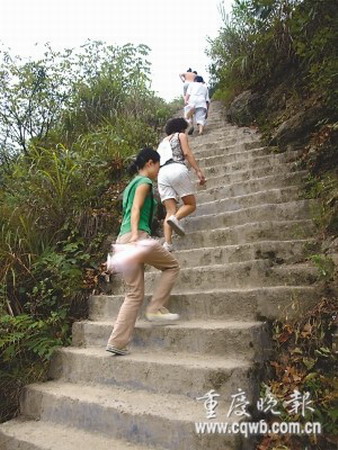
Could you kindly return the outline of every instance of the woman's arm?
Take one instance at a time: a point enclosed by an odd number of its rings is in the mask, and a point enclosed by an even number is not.
[[[131,238],[129,242],[135,242],[138,238],[138,227],[140,219],[140,213],[146,198],[149,193],[151,188],[152,188],[150,184],[143,183],[136,188],[135,194],[131,211],[131,234],[132,232]]]
[[[199,167],[196,161],[191,149],[189,145],[188,139],[185,133],[179,133],[179,138],[183,154],[184,154],[185,158],[189,163],[191,166],[195,171],[200,181],[201,185],[205,184],[206,180],[203,172]]]

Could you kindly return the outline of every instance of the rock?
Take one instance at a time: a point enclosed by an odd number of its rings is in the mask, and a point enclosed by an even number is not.
[[[277,145],[283,147],[292,142],[300,144],[305,142],[309,135],[314,129],[319,120],[322,118],[322,108],[319,106],[315,106],[298,113],[285,121],[278,127],[270,143],[272,145]]]
[[[269,113],[269,117],[272,112],[275,115],[286,109],[286,96],[287,88],[288,87],[283,84],[281,84],[273,89],[269,94],[266,103],[266,108]]]
[[[234,99],[227,111],[226,116],[229,121],[238,125],[243,126],[248,126],[252,124],[256,119],[258,114],[262,108],[263,100],[262,96],[257,93],[253,93],[249,90],[242,93]]]

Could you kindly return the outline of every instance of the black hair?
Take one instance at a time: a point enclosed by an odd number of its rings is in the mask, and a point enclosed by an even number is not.
[[[204,81],[202,76],[196,76],[194,80],[195,82],[199,82],[203,83]]]
[[[197,71],[193,71],[193,73],[197,75]]]
[[[186,72],[192,72],[192,69],[190,68],[186,70],[188,71]]]
[[[139,152],[134,160],[133,160],[128,169],[128,172],[132,175],[136,174],[139,170],[143,168],[148,161],[152,160],[154,163],[160,161],[160,157],[159,153],[151,148],[144,148]]]
[[[188,127],[188,122],[183,118],[173,118],[175,119],[170,119],[167,123],[165,127],[165,131],[168,136],[176,132],[185,132],[185,131]]]

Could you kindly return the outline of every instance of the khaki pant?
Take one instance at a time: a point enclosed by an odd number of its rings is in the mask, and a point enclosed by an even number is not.
[[[107,343],[118,348],[123,348],[130,342],[138,314],[144,298],[144,264],[148,264],[162,271],[161,277],[157,284],[151,300],[147,308],[147,312],[155,312],[167,303],[169,296],[177,277],[179,270],[179,265],[177,260],[157,242],[144,257],[143,264],[139,264],[132,273],[125,276],[124,280],[126,284],[126,295],[115,322],[114,328]],[[127,233],[118,238],[117,243],[128,243],[132,233]],[[145,239],[150,237],[146,232],[139,231],[139,239]]]

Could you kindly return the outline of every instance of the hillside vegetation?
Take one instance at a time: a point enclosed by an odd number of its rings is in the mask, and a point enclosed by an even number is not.
[[[120,194],[125,184],[125,167],[129,157],[144,146],[157,144],[165,122],[172,112],[169,106],[150,90],[148,49],[145,45],[115,47],[99,42],[88,41],[78,53],[74,50],[55,52],[47,45],[43,58],[35,61],[24,61],[6,51],[1,51],[0,72],[0,254],[0,420],[9,419],[17,410],[17,398],[23,384],[45,378],[47,363],[56,347],[70,344],[71,322],[87,315],[87,298],[97,284],[107,249],[104,244],[107,236],[118,232],[120,216]]]

